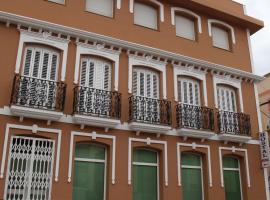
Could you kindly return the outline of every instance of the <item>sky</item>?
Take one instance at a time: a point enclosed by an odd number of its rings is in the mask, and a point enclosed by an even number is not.
[[[236,0],[239,2],[245,5],[246,5],[247,14],[256,18],[263,20],[265,24],[265,26],[263,29],[251,36],[251,42],[253,54],[254,61],[255,73],[259,75],[265,75],[265,74],[270,72],[270,0]]]

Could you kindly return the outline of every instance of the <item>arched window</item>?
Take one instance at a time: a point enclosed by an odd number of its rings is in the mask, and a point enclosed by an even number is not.
[[[241,182],[240,167],[240,163],[238,158],[225,156],[223,158],[223,174],[224,178],[225,194],[225,199],[228,200],[242,200],[242,193]]]
[[[183,200],[202,200],[204,199],[203,190],[203,186],[202,165],[202,159],[200,155],[189,153],[182,153],[181,157],[182,169],[182,180]]]
[[[218,106],[222,111],[237,112],[236,95],[236,91],[232,88],[225,85],[218,85],[217,88],[217,92]]]
[[[159,169],[158,156],[157,152],[149,150],[143,149],[136,149],[133,153],[133,200],[158,200],[159,198],[159,182],[158,184],[159,176]]]
[[[177,81],[178,93],[178,101],[179,101],[185,104],[200,106],[200,81],[198,80],[186,77],[183,77],[179,76]]]
[[[75,172],[73,182],[73,189],[72,200],[86,200],[91,199],[98,200],[102,200],[106,199],[105,195],[106,175],[106,148],[100,145],[92,144],[77,144],[75,151]]]
[[[134,24],[140,25],[146,27],[154,29],[158,29],[158,9],[155,7],[149,4],[146,4],[134,1]]]
[[[113,17],[114,3],[114,1],[112,0],[86,0],[86,10],[90,12],[98,14],[109,17]]]

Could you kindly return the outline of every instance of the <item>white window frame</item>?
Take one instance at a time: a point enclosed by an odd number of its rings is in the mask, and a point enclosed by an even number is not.
[[[196,13],[184,8],[178,7],[172,7],[171,10],[171,24],[175,26],[176,24],[176,22],[175,17],[176,17],[178,12],[180,13],[184,13],[191,16],[192,17],[196,19],[198,28],[198,32],[201,33],[202,33],[202,21],[201,17],[197,14]],[[194,31],[194,32],[196,36],[196,28]],[[180,15],[181,17],[181,14]]]
[[[240,107],[240,112],[242,112],[243,114],[244,110],[243,103],[242,88],[241,86],[242,80],[240,79],[231,78],[231,76],[217,75],[213,75],[214,94],[215,100],[215,106],[218,110],[218,103],[217,90],[217,86],[220,84],[228,85],[233,87],[237,89],[238,93],[238,97],[236,97],[236,103],[239,99]]]
[[[134,162],[133,160],[132,165],[132,166],[136,165],[137,166],[145,166],[156,167],[157,169],[157,200],[161,199],[160,198],[160,190],[159,188],[160,184],[159,169],[159,158],[158,153],[159,152],[148,149],[140,148],[141,150],[145,150],[155,152],[157,157],[157,163],[153,163],[141,162]],[[137,149],[133,149],[133,151],[135,150]]]
[[[212,37],[212,26],[215,25],[220,25],[227,28],[229,31],[230,36],[231,34],[231,39],[233,44],[236,44],[236,40],[234,28],[230,25],[222,21],[221,21],[214,19],[208,19],[208,32],[210,37]]]
[[[195,79],[197,79],[201,81],[202,86],[203,90],[204,104],[206,106],[208,106],[207,88],[206,83],[206,76],[207,72],[206,71],[202,71],[196,70],[192,67],[184,67],[177,65],[174,64],[173,66],[174,86],[174,98],[177,103],[179,101],[178,96],[178,86],[177,88],[178,78],[180,76],[189,76]],[[201,94],[201,91],[200,92]]]
[[[132,87],[133,67],[139,66],[152,68],[160,72],[161,72],[162,80],[163,81],[159,83],[160,88],[162,87],[163,93],[163,99],[167,99],[167,91],[166,67],[166,62],[163,62],[155,61],[148,57],[139,57],[134,55],[130,55],[129,53],[129,66],[128,85],[128,90],[129,94],[132,94]],[[162,86],[161,85],[162,83]]]
[[[164,5],[158,1],[156,0],[149,0],[150,2],[158,6],[159,7],[159,11],[160,21],[163,22],[164,22]],[[134,13],[134,0],[129,0],[129,3],[130,13]]]
[[[237,159],[238,163],[238,168],[224,168],[222,165],[223,173],[225,172],[223,171],[237,171],[239,173],[239,177],[240,187],[241,200],[243,199],[243,190],[242,186],[241,173],[240,163],[239,158],[231,156],[225,156],[227,155],[223,156],[224,157],[229,157]],[[225,189],[225,186],[224,187]]]
[[[77,161],[81,162],[94,163],[104,163],[104,189],[103,194],[104,198],[102,199],[106,200],[106,193],[107,187],[106,189],[107,183],[107,178],[106,180],[107,174],[107,155],[108,157],[107,152],[108,150],[105,145],[99,145],[91,143],[86,143],[84,144],[91,145],[95,145],[101,147],[105,149],[105,158],[104,160],[98,159],[79,158],[76,158],[76,156],[74,156],[74,164]],[[75,150],[76,149],[76,145],[81,143],[77,143],[75,146]]]
[[[187,152],[183,152],[182,154],[192,154],[200,157],[200,166],[185,165],[181,165],[181,170],[184,169],[200,169],[201,173],[201,178],[202,186],[201,190],[202,188],[202,200],[204,200],[204,184],[203,173],[203,169],[202,156],[199,154]]]
[[[78,42],[77,43],[76,58],[75,67],[74,80],[74,84],[79,84],[80,77],[81,59],[82,55],[90,55],[97,56],[109,59],[110,60],[114,63],[114,88],[115,91],[118,91],[119,75],[119,63],[120,51],[117,51],[104,48],[104,46],[100,45],[98,45],[94,46]],[[111,88],[112,90],[113,86],[113,84]]]
[[[30,43],[48,45],[58,49],[63,52],[62,53],[61,79],[61,81],[65,81],[66,75],[67,56],[68,52],[68,45],[70,41],[69,39],[65,39],[57,37],[51,36],[51,34],[46,32],[41,33],[41,32],[35,33],[37,32],[32,32],[20,29],[20,37],[17,55],[15,70],[15,73],[19,75],[22,61],[23,57],[24,59],[23,53],[24,47],[26,43]]]

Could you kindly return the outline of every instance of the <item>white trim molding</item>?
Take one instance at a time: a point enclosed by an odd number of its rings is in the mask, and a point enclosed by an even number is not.
[[[33,32],[29,29],[30,30],[25,30],[18,28],[20,32],[20,37],[18,49],[16,62],[15,73],[19,74],[22,61],[22,55],[25,42],[26,43],[32,43],[48,45],[56,48],[62,51],[62,57],[61,64],[62,62],[61,71],[61,81],[65,81],[66,73],[67,58],[68,52],[68,45],[70,41],[69,39],[64,39],[60,37],[55,37],[51,35],[51,32],[42,32],[41,28],[39,32]]]
[[[181,178],[181,146],[184,147],[190,147],[194,150],[196,150],[196,148],[203,148],[207,149],[207,158],[208,172],[209,186],[212,187],[213,185],[212,174],[212,170],[211,163],[212,163],[211,159],[211,155],[210,146],[208,145],[199,145],[194,142],[190,144],[188,143],[177,143],[177,157],[178,175],[178,186],[180,186],[182,185]]]
[[[200,16],[193,12],[187,9],[178,7],[172,7],[171,10],[171,21],[172,25],[175,25],[175,16],[176,16],[178,12],[187,14],[193,17],[197,20],[198,32],[201,33],[202,33],[202,21]]]
[[[194,69],[194,66],[184,65],[184,66],[180,64],[181,65],[177,65],[173,64],[174,82],[174,95],[175,101],[179,101],[178,96],[177,80],[178,76],[189,76],[193,78],[195,78],[201,81],[202,81],[203,91],[204,96],[204,100],[205,106],[208,106],[207,87],[206,80],[206,76],[207,72],[206,70]]]
[[[121,9],[121,0],[117,0],[117,9]]]
[[[242,81],[241,79],[232,78],[230,75],[221,75],[213,74],[213,80],[215,103],[215,107],[218,108],[218,104],[217,89],[217,85],[219,84],[223,84],[231,86],[237,89],[238,89],[239,98],[240,106],[240,111],[243,112],[244,112],[243,102],[242,89],[241,85]]]
[[[157,5],[158,7],[159,5],[159,11],[160,21],[163,22],[164,22],[164,5],[158,1],[156,0],[149,0],[150,2]],[[129,0],[129,3],[130,13],[133,13],[134,11],[134,0]]]
[[[59,129],[54,129],[38,127],[35,123],[33,126],[29,126],[13,124],[7,124],[6,127],[5,132],[5,136],[4,141],[2,158],[0,174],[0,178],[3,179],[4,177],[4,172],[7,153],[8,144],[10,129],[31,130],[33,134],[38,134],[38,132],[43,132],[48,133],[57,134],[57,152],[56,157],[55,176],[55,182],[58,182],[60,159],[61,149],[61,145],[62,131]]]
[[[114,185],[116,181],[116,177],[115,173],[116,169],[115,170],[116,156],[116,137],[111,135],[98,134],[95,132],[90,133],[82,132],[71,131],[70,147],[69,156],[68,176],[68,182],[71,183],[72,177],[73,156],[74,144],[74,137],[77,136],[87,137],[89,139],[95,140],[98,138],[100,138],[112,140],[112,154],[111,158],[112,168],[112,175],[111,180]]]
[[[145,67],[152,68],[161,72],[162,78],[163,93],[163,99],[167,99],[167,85],[166,72],[166,68],[167,62],[163,62],[151,59],[153,57],[148,55],[141,57],[135,55],[129,54],[129,59],[128,64],[129,62],[129,66],[128,87],[128,91],[131,95],[132,93],[132,76],[133,66],[140,66]]]
[[[157,140],[153,140],[148,137],[149,138],[144,139],[134,138],[129,138],[128,149],[128,184],[131,185],[132,183],[132,154],[133,150],[132,145],[133,142],[141,143],[145,143],[149,146],[152,144],[159,144],[164,145],[164,151],[163,149],[164,155],[164,168],[165,182],[165,186],[168,186],[168,157],[167,142],[165,141]]]
[[[208,28],[209,36],[212,37],[212,24],[217,24],[227,28],[231,31],[230,32],[233,44],[236,44],[236,40],[234,28],[230,25],[222,21],[214,19],[208,19]]]
[[[249,169],[249,165],[248,154],[247,149],[236,148],[233,146],[231,147],[219,147],[219,155],[220,171],[221,187],[224,187],[223,169],[223,158],[222,151],[232,151],[230,152],[235,153],[236,151],[240,152],[244,152],[245,156],[244,155],[244,160],[245,164],[247,180],[247,184],[249,188],[251,187],[250,174]]]
[[[114,73],[115,77],[114,78],[115,82],[114,83],[114,87],[115,91],[118,91],[119,75],[119,58],[121,51],[119,50],[108,49],[104,47],[104,44],[98,44],[96,43],[92,45],[87,44],[79,42],[76,42],[77,46],[76,57],[75,71],[74,76],[74,83],[77,84],[79,83],[80,75],[81,56],[84,55],[91,55],[103,57],[108,59],[114,63]]]

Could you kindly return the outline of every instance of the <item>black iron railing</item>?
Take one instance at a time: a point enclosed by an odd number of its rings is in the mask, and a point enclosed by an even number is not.
[[[64,107],[65,99],[66,88],[66,84],[61,82],[50,81],[46,80],[23,76],[16,74],[14,78],[11,99],[11,105],[23,106],[25,107],[43,109],[57,111],[63,111]]]
[[[177,128],[188,128],[192,129],[214,131],[214,110],[206,107],[197,106],[185,104],[180,104],[176,106],[176,112]]]
[[[219,133],[228,134],[239,135],[243,135],[250,136],[251,134],[251,129],[250,116],[243,113],[237,113],[225,111],[219,111],[218,114],[218,123]]]
[[[154,99],[144,97],[136,96],[133,96],[129,97],[129,120],[132,121],[148,123],[152,124],[171,125],[171,103],[170,101]]]
[[[117,92],[115,92],[107,91],[93,88],[77,86],[74,89],[74,100],[73,113],[76,114],[87,115],[107,118],[111,118],[120,119],[121,115],[121,94]]]

